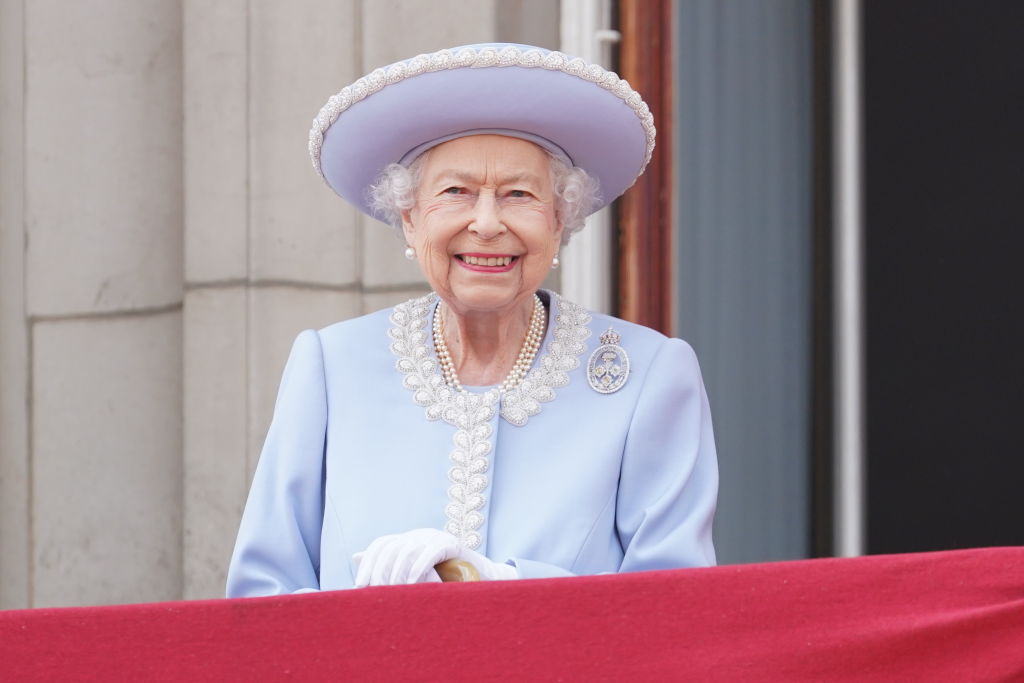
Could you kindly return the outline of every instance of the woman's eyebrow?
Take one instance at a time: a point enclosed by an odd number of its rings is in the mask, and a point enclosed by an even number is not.
[[[437,174],[431,182],[436,183],[457,182],[463,184],[467,184],[479,182],[475,174],[454,169],[447,169]]]
[[[528,172],[522,172],[505,176],[500,180],[499,184],[504,185],[524,182],[536,185],[541,185],[541,179],[536,174]]]
[[[480,183],[479,175],[469,172],[452,169],[443,171],[438,174],[433,182],[441,183],[453,181],[464,184]],[[501,177],[497,184],[502,185],[524,182],[540,185],[542,180],[535,173],[525,172],[512,173]]]

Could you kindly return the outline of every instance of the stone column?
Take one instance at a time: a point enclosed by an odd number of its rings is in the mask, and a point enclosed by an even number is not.
[[[29,377],[28,327],[24,303],[24,259],[25,237],[24,208],[24,83],[23,0],[0,0],[0,609],[28,607],[30,590],[29,475],[28,395]]]
[[[360,314],[361,297],[355,212],[323,187],[311,167],[304,147],[311,119],[333,89],[358,77],[358,3],[327,0],[293,3],[235,1],[214,3],[192,0],[185,3],[185,167],[186,201],[185,408],[185,598],[223,596],[226,570],[249,484],[271,416],[279,378],[293,338],[303,329],[316,328]]]
[[[3,563],[4,604],[28,606],[112,603],[176,598],[181,593],[181,240],[180,9],[172,0],[121,0],[103,4],[44,1],[4,3],[4,51],[20,43],[21,89],[4,102],[3,324],[4,350],[4,517],[3,557],[24,557],[25,566]],[[4,89],[15,80],[5,56]],[[22,149],[7,145],[20,137]]]

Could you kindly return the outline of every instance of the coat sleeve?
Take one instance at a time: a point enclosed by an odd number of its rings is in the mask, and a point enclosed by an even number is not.
[[[652,570],[715,565],[715,554],[712,539],[712,526],[718,493],[718,466],[709,405],[696,356],[689,345],[679,339],[668,339],[659,350],[647,374],[625,444],[616,510],[616,527],[625,554],[619,571]]]
[[[695,354],[689,345],[679,339],[666,339],[658,350],[644,379],[624,447],[616,503],[616,533],[624,553],[619,572],[715,565],[715,553],[712,540],[712,525],[718,492],[718,469],[709,405]],[[573,575],[569,570],[546,563],[516,558],[508,562],[517,567],[520,578],[546,578]]]
[[[226,597],[262,596],[319,590],[320,543],[324,509],[324,461],[327,409],[323,356],[319,335],[312,329],[301,333],[294,342],[281,382],[273,418],[253,480],[228,572]]]

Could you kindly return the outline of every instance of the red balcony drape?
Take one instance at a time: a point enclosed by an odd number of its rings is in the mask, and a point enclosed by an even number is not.
[[[858,681],[1024,681],[1024,547],[805,561],[535,581],[386,587],[282,597],[0,612],[0,680],[50,680],[220,681],[227,680],[531,680]]]

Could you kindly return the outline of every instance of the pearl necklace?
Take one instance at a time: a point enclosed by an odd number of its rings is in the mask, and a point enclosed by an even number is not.
[[[518,386],[531,367],[544,335],[546,324],[546,312],[540,299],[535,293],[533,309],[527,333],[517,359],[509,373],[499,387],[500,392],[504,393]],[[433,320],[433,339],[441,369],[446,383],[458,391],[465,394],[469,393],[460,383],[453,361],[444,338],[444,323],[439,304]]]

